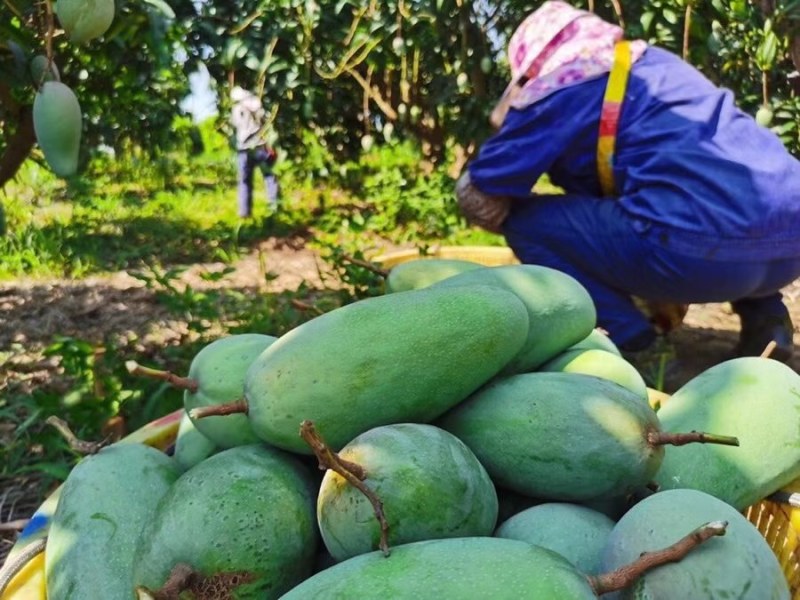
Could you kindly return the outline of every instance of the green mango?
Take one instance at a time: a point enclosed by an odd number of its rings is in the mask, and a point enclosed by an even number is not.
[[[357,556],[317,573],[284,595],[281,600],[416,600],[425,599],[448,600],[482,599],[503,600],[593,600],[597,598],[587,578],[565,559],[552,551],[515,540],[487,537],[468,537],[421,541],[394,547],[387,558],[379,551]]]
[[[49,600],[101,600],[132,597],[133,583],[132,573],[136,543],[143,529],[152,518],[159,502],[180,475],[171,458],[156,449],[138,443],[121,443],[109,446],[82,460],[72,469],[63,485],[48,533],[45,557],[47,596]]]
[[[174,452],[173,457],[182,473],[192,467],[216,452],[218,448],[215,444],[199,431],[195,428],[194,424],[186,412],[182,417],[180,422],[174,447]]]
[[[380,498],[389,527],[388,542],[390,546],[431,539],[455,537],[490,536],[495,526],[498,513],[498,499],[492,480],[472,452],[459,440],[449,433],[432,425],[405,423],[374,428],[358,436],[339,452],[340,458],[360,465],[366,473],[363,483]],[[323,540],[331,555],[339,561],[377,549],[380,536],[380,527],[371,504],[365,495],[332,470],[327,470],[317,500],[318,521]]]
[[[73,175],[77,170],[82,129],[82,113],[77,97],[69,87],[59,81],[45,81],[35,95],[33,106],[33,123],[37,141],[44,154],[45,160],[56,175],[63,177]]]
[[[433,287],[451,287],[480,284],[494,286],[515,293],[525,305],[529,318],[529,328],[525,344],[516,355],[503,369],[504,375],[532,371],[576,343],[584,339],[596,325],[596,311],[592,300],[585,288],[576,280],[563,272],[537,265],[515,264],[470,270],[437,282]]]
[[[741,357],[715,365],[689,381],[661,405],[658,415],[664,427],[670,430],[690,429],[719,432],[738,437],[739,447],[694,444],[680,447],[668,447],[656,480],[661,489],[690,488],[706,492],[742,510],[800,477],[800,375],[783,363],[770,359],[758,357]]]
[[[608,537],[615,523],[604,514],[583,506],[569,503],[544,503],[522,511],[500,524],[495,533],[496,537],[518,540],[549,549],[563,556],[581,572],[591,575],[598,574],[602,571],[600,559]]]
[[[457,404],[494,376],[516,354],[524,342],[528,328],[528,315],[521,301],[509,291],[478,285],[453,288],[430,288],[402,292],[360,300],[307,321],[281,337],[255,360],[245,376],[245,394],[251,426],[260,438],[282,449],[308,454],[312,451],[298,435],[301,421],[312,420],[330,447],[336,451],[361,433],[376,426],[402,422],[429,422]]]
[[[180,563],[186,564],[220,589],[220,597],[274,599],[311,574],[318,543],[318,535],[314,520],[314,490],[306,469],[292,456],[264,445],[247,445],[225,450],[201,462],[181,475],[161,501],[153,518],[143,533],[136,551],[133,580],[142,598],[145,590],[155,591],[162,587],[174,567]]]
[[[58,0],[55,5],[55,12],[70,41],[76,44],[81,44],[101,36],[108,30],[113,20],[115,12],[115,5],[114,0]]]
[[[398,264],[391,269],[385,281],[385,287],[387,294],[424,288],[437,282],[452,276],[466,271],[483,268],[481,264],[467,260],[455,259],[421,258]]]
[[[636,368],[623,357],[604,350],[594,349],[570,349],[558,355],[537,369],[541,372],[554,372],[577,373],[596,376],[616,383],[635,393],[646,402],[648,398],[648,392],[646,383]]]
[[[726,534],[708,540],[681,560],[649,571],[625,591],[602,596],[609,599],[672,600],[682,598],[693,600],[737,599],[742,600],[788,600],[790,595],[786,579],[775,555],[762,535],[742,514],[728,504],[700,491],[684,489],[659,492],[639,501],[618,521],[609,535],[602,557],[603,569],[612,570],[629,563],[645,552],[667,547],[698,527],[710,521],[727,521]]]
[[[624,496],[651,481],[664,455],[663,447],[648,442],[648,433],[661,431],[655,412],[640,396],[615,383],[592,376],[574,373],[534,372],[497,379],[445,414],[436,424],[455,435],[471,448],[497,484],[526,495],[551,500],[580,501],[601,497]]]
[[[184,407],[188,412],[195,408],[218,405],[242,399],[244,395],[244,380],[248,369],[255,359],[278,338],[268,335],[247,333],[227,336],[216,340],[202,348],[194,357],[189,368],[188,378],[197,383],[197,392],[186,390],[184,394]],[[223,448],[255,443],[260,441],[253,431],[246,415],[228,415],[207,417],[193,420],[195,427],[212,442]]]
[[[618,356],[622,356],[621,352],[614,342],[610,338],[607,334],[603,333],[600,329],[595,328],[582,340],[567,349],[567,351],[587,349],[595,349],[608,351]]]

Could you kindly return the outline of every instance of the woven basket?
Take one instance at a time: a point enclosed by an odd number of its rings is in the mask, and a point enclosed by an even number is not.
[[[771,496],[772,500],[766,499],[747,508],[744,513],[765,538],[778,558],[790,587],[793,600],[800,600],[800,516],[800,501],[796,502],[797,508],[788,503],[788,498],[794,498],[791,492],[800,492],[800,478],[784,491]],[[408,261],[423,258],[442,258],[468,260],[488,266],[495,266],[519,263],[510,248],[504,247],[474,246],[444,246],[429,250],[424,257],[415,249],[392,252],[373,258],[373,261],[388,269]],[[653,318],[666,318],[669,322],[665,329],[672,329],[681,324],[686,311],[669,305],[648,306],[646,303],[638,302],[639,307]],[[654,390],[649,390],[651,404],[656,405],[667,400],[670,395]],[[662,309],[670,314],[661,313]],[[793,524],[791,517],[795,515]]]

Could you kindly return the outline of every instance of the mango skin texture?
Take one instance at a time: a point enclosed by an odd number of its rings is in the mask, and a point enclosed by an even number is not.
[[[625,496],[650,481],[660,465],[664,452],[662,447],[649,445],[647,432],[661,430],[656,414],[640,396],[610,381],[579,373],[533,372],[497,379],[451,410],[435,423],[458,437],[472,450],[498,485],[529,496],[552,501],[581,501],[604,497]]]
[[[59,81],[45,81],[35,96],[33,106],[33,123],[37,141],[44,154],[46,161],[55,174],[62,177],[73,175],[77,170],[82,128],[82,113],[77,97],[69,87]]]
[[[609,535],[614,526],[614,521],[602,513],[586,507],[569,503],[544,503],[525,510],[513,516],[499,525],[494,535],[501,538],[514,539],[549,549],[563,556],[581,572],[592,575],[601,573],[601,556]]]
[[[188,378],[197,382],[198,388],[196,392],[186,391],[184,395],[184,406],[187,412],[195,408],[232,402],[243,399],[245,376],[252,362],[268,347],[276,341],[277,337],[261,334],[246,333],[231,335],[217,339],[204,347],[196,354],[189,368]],[[259,439],[252,430],[247,415],[234,415],[206,417],[192,420],[196,429],[219,447],[224,448],[256,443]]]
[[[655,479],[662,489],[689,488],[706,492],[742,510],[800,477],[800,375],[781,362],[759,357],[741,357],[715,365],[688,382],[663,403],[658,414],[664,428],[670,431],[703,431],[738,437],[740,446],[736,447],[711,444],[690,444],[679,447],[667,447],[663,463]]]
[[[496,286],[516,294],[525,305],[529,318],[529,329],[525,343],[518,353],[502,370],[507,375],[532,371],[571,346],[585,339],[596,325],[596,309],[588,291],[574,278],[562,272],[543,266],[524,264],[515,264],[469,270],[440,281],[431,287],[447,287],[478,284]]]
[[[174,449],[173,459],[177,464],[180,471],[183,472],[194,466],[218,451],[218,447],[198,430],[195,427],[188,414],[184,413],[181,419],[175,442]]]
[[[558,355],[543,365],[539,367],[538,371],[545,372],[557,372],[580,373],[596,376],[616,383],[630,390],[638,395],[646,402],[648,397],[647,385],[641,375],[633,365],[624,358],[614,353],[598,349],[570,349]]]
[[[389,546],[429,539],[491,535],[497,521],[498,505],[496,490],[488,474],[471,451],[459,440],[446,431],[430,425],[407,423],[378,427],[361,434],[343,448],[338,456],[364,467],[367,477],[363,482],[381,499],[389,526]],[[380,527],[371,505],[367,498],[340,475],[328,469],[323,479],[317,501],[318,522],[323,539],[331,555],[339,561],[378,549]]]
[[[114,0],[59,0],[54,7],[59,21],[72,43],[81,44],[101,36],[108,30],[113,20],[115,12],[115,5]]]
[[[729,505],[703,492],[685,489],[676,489],[656,493],[637,503],[619,520],[610,534],[602,558],[603,571],[607,572],[632,562],[643,552],[666,548],[697,528],[711,521],[728,521],[725,535],[711,538],[693,550],[680,561],[661,566],[640,577],[635,584],[623,591],[601,596],[609,600],[672,600],[676,599],[711,600],[734,598],[741,600],[788,600],[790,596],[787,582],[776,557],[762,535],[744,516]]]
[[[232,598],[258,598],[266,600],[276,598],[310,574],[318,542],[314,511],[314,492],[307,468],[294,457],[268,446],[259,444],[231,448],[213,455],[182,474],[161,501],[152,520],[142,534],[134,563],[134,584],[153,590],[160,589],[176,563],[185,563],[206,576],[240,574],[243,583],[230,592]]]
[[[429,258],[408,261],[397,265],[391,269],[385,281],[385,288],[387,293],[393,293],[423,288],[462,272],[479,268],[483,268],[481,264],[461,259],[445,259]]]
[[[118,443],[103,449],[98,453],[84,459],[73,468],[63,486],[48,534],[45,561],[48,600],[128,598],[133,593],[132,571],[136,544],[142,530],[155,512],[158,503],[178,477],[178,470],[170,457],[151,447],[136,443]]]
[[[318,573],[285,594],[281,600],[408,600],[432,599],[447,600],[482,598],[497,600],[542,600],[546,599],[593,600],[597,598],[586,577],[555,552],[519,541],[489,537],[468,537],[421,541],[394,547],[387,558],[379,551],[357,556]]]
[[[289,451],[311,454],[311,450],[298,434],[301,421],[310,419],[330,447],[337,451],[359,434],[379,425],[406,422],[430,422],[492,378],[521,348],[528,330],[527,310],[512,292],[487,286],[462,286],[458,288],[420,289],[364,299],[318,316],[283,335],[253,362],[244,380],[251,427],[262,440]]]

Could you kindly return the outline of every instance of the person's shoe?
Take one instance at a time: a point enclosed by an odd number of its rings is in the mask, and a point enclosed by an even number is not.
[[[793,339],[794,328],[787,309],[784,315],[770,314],[752,314],[744,315],[740,314],[741,326],[739,341],[736,348],[737,356],[758,356],[762,354],[771,342],[775,341],[775,347],[768,357],[786,363],[792,356],[794,348]]]
[[[677,359],[674,345],[664,335],[656,335],[648,346],[632,351],[621,348],[622,356],[638,370],[648,387],[661,391],[667,391],[674,387],[674,383],[679,373],[679,363]]]

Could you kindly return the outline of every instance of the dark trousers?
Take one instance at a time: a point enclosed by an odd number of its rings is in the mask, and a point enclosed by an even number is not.
[[[278,200],[278,182],[272,171],[272,165],[274,161],[274,155],[270,154],[264,146],[247,150],[238,150],[237,155],[238,179],[237,187],[238,205],[238,213],[240,217],[249,217],[252,213],[253,183],[253,172],[258,167],[263,174],[266,198],[271,209],[276,209]]]
[[[616,345],[623,345],[652,329],[648,319],[635,305],[632,295],[643,299],[686,304],[731,301],[736,313],[754,312],[779,316],[786,313],[779,290],[800,276],[800,258],[774,260],[734,261],[714,260],[678,253],[635,230],[631,220],[615,201],[569,194],[565,196],[538,196],[528,201],[516,201],[503,227],[507,242],[521,262],[554,268],[573,276],[586,288],[596,304],[599,325],[608,331]]]

